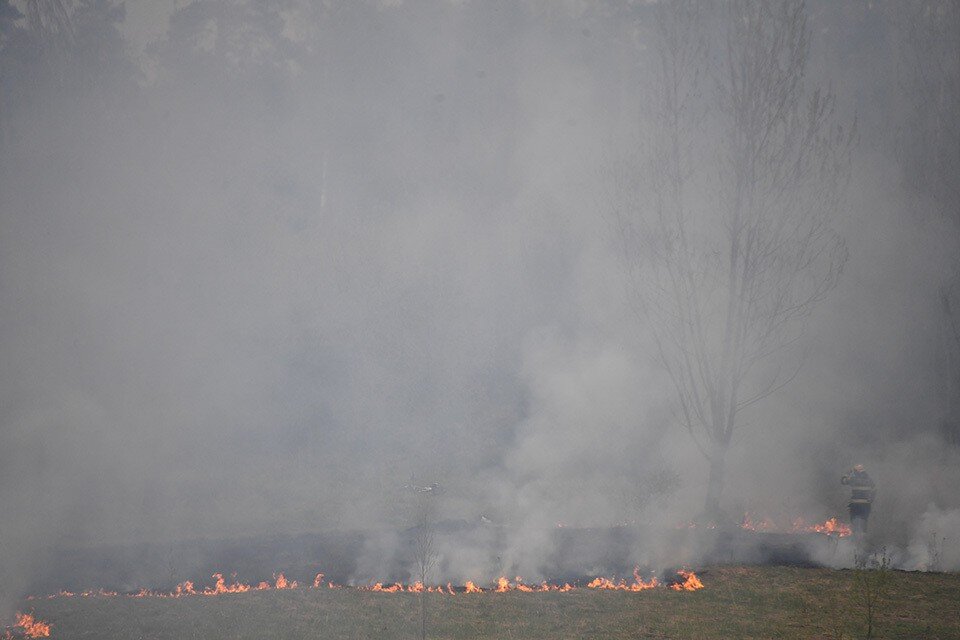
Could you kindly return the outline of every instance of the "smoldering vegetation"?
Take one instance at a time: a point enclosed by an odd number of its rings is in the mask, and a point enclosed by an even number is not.
[[[206,571],[211,558],[256,556],[230,540],[353,539],[327,555],[350,580],[389,579],[409,571],[409,532],[426,525],[451,528],[437,539],[432,579],[460,581],[497,570],[535,580],[612,549],[608,565],[666,567],[702,556],[682,527],[703,514],[711,466],[684,426],[676,388],[658,356],[649,317],[637,313],[611,212],[616,180],[628,179],[631,213],[652,208],[658,148],[650,134],[663,122],[664,11],[697,3],[589,2],[211,0],[161,4],[131,0],[2,0],[0,6],[0,582],[8,598],[52,579],[68,557],[133,589],[142,576],[110,563],[137,564],[140,549],[164,570],[163,549],[207,549],[180,553],[185,573]],[[959,287],[957,4],[950,1],[872,2],[783,3],[805,39],[797,100],[830,93],[833,121],[848,127],[849,157],[826,226],[846,247],[838,278],[755,373],[783,372],[771,394],[741,411],[728,450],[720,506],[734,524],[746,512],[815,522],[847,514],[841,474],[863,462],[879,485],[869,536],[904,568],[955,570],[960,566],[960,291]],[[711,205],[728,203],[719,160],[730,130],[721,102],[731,21],[701,18],[690,30],[698,57],[696,121],[682,130],[695,154],[687,187],[704,247],[724,228]],[[816,202],[823,185],[812,179],[791,183],[791,202]],[[434,483],[444,491],[425,522],[415,492]],[[562,529],[608,532],[575,553]],[[803,554],[827,565],[850,562],[817,542]],[[706,3],[702,11],[752,10],[765,3]],[[608,538],[629,528],[629,544]]]

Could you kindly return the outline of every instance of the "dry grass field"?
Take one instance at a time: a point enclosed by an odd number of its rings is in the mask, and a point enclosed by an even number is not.
[[[601,638],[608,640],[635,638],[701,639],[706,638],[863,638],[866,634],[865,594],[875,576],[852,571],[774,567],[715,567],[698,571],[706,587],[693,593],[658,589],[634,593],[580,589],[567,593],[493,593],[425,596],[428,637],[438,639],[495,638],[516,639]],[[23,609],[50,623],[52,639],[140,640],[343,639],[392,639],[420,637],[419,594],[374,593],[356,590],[323,588],[254,592],[211,597],[193,596],[178,599],[111,597],[37,599],[24,603]],[[877,595],[872,633],[874,638],[933,639],[960,638],[960,574],[889,572]]]

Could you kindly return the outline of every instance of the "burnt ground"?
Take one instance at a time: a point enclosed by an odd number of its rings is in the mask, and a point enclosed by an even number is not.
[[[129,593],[142,587],[171,591],[179,581],[190,580],[199,585],[209,585],[214,571],[248,584],[270,579],[280,571],[289,579],[311,584],[317,572],[338,583],[410,582],[413,564],[413,543],[417,529],[398,531],[347,531],[210,540],[189,540],[163,544],[105,545],[79,549],[66,547],[50,549],[42,565],[49,569],[36,572],[24,593],[37,594],[100,588]],[[556,582],[581,580],[586,576],[629,576],[634,566],[631,551],[643,547],[648,539],[667,540],[666,556],[676,564],[759,564],[813,567],[818,564],[815,558],[830,558],[839,540],[820,534],[783,534],[750,532],[737,528],[698,531],[683,529],[653,532],[628,527],[590,528],[561,527],[547,533],[547,549],[538,573]],[[470,549],[487,566],[495,566],[515,533],[505,526],[445,520],[436,527],[441,573],[445,573],[444,550]],[[694,549],[706,549],[708,553],[694,553]],[[669,567],[646,567],[660,571]]]

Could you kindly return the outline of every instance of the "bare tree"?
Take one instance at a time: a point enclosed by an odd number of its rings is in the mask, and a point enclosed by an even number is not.
[[[26,0],[26,13],[29,27],[38,33],[72,39],[73,31],[69,13],[63,0]]]
[[[26,0],[25,11],[27,26],[31,41],[31,68],[28,92],[37,100],[37,104],[45,109],[55,107],[58,102],[56,98],[57,92],[66,88],[73,79],[71,71],[74,39],[74,31],[71,16],[64,0]]]
[[[413,540],[413,552],[417,578],[422,587],[419,593],[420,615],[420,636],[422,640],[426,639],[426,611],[425,604],[427,577],[438,562],[439,556],[437,546],[435,520],[436,522],[436,497],[433,492],[425,492],[417,494],[415,509],[415,532]]]
[[[422,583],[426,584],[427,577],[438,561],[438,555],[436,545],[435,525],[436,507],[434,503],[436,498],[430,494],[420,494],[417,498],[415,526],[416,530],[414,537],[414,557],[418,580]]]
[[[898,137],[896,151],[907,185],[916,198],[931,204],[938,214],[951,224],[960,237],[960,4],[954,0],[920,0],[915,2],[892,4],[891,12],[899,55],[901,83],[909,102],[902,106],[908,114]],[[942,345],[943,386],[947,407],[942,429],[948,441],[960,446],[960,299],[960,261],[956,261],[945,271],[939,284],[939,303],[943,328]]]
[[[771,395],[794,377],[800,365],[782,366],[774,356],[799,338],[806,317],[836,284],[848,255],[844,243],[831,227],[847,180],[855,134],[837,123],[834,95],[819,89],[808,90],[803,81],[810,43],[803,0],[729,0],[721,4],[690,0],[659,3],[655,105],[641,151],[612,171],[611,218],[625,261],[631,297],[643,327],[652,335],[656,356],[673,382],[681,420],[710,464],[704,516],[716,518],[723,489],[726,456],[741,410]]]
[[[27,0],[26,5],[27,26],[35,36],[40,46],[38,52],[41,64],[45,66],[57,84],[62,85],[66,82],[67,76],[66,62],[69,58],[69,49],[74,41],[74,31],[71,17],[63,0]]]
[[[900,133],[897,151],[908,184],[934,201],[942,214],[960,223],[960,92],[960,4],[953,0],[921,0],[910,3],[896,3],[892,8],[903,88],[903,95],[908,96],[906,125]]]

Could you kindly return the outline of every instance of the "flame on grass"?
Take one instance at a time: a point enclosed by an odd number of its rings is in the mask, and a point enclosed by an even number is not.
[[[124,594],[128,597],[137,598],[177,598],[187,596],[215,596],[273,589],[282,590],[297,589],[301,585],[296,581],[289,581],[282,572],[274,575],[272,584],[266,581],[261,581],[255,585],[251,585],[236,581],[236,575],[229,584],[221,573],[214,573],[211,577],[216,581],[214,585],[198,590],[193,582],[189,580],[179,583],[172,592],[159,591],[142,588],[136,592]],[[112,597],[120,594],[113,591],[105,591],[101,589],[95,591],[89,590],[78,593],[80,597]],[[48,599],[77,596],[73,592],[61,590],[57,593],[47,596]],[[322,574],[318,574],[317,580],[322,579]],[[318,586],[316,579],[314,586]]]
[[[488,590],[497,593],[504,593],[513,591],[525,593],[560,592],[565,592],[572,591],[575,587],[567,583],[561,584],[553,584],[543,581],[538,584],[527,584],[523,582],[523,577],[516,576],[513,583],[503,575],[497,581],[496,586]],[[484,592],[482,588],[477,592]],[[468,589],[468,593],[473,592]],[[467,583],[471,585],[474,583]]]
[[[852,535],[852,530],[850,526],[844,523],[840,522],[835,517],[829,519],[822,523],[812,525],[804,530],[813,531],[829,535],[836,535],[840,537],[844,537]]]
[[[398,582],[384,586],[380,581],[369,587],[362,587],[359,589],[373,592],[386,593],[435,593],[451,595],[455,595],[455,591],[451,584],[434,586],[425,586],[421,581],[417,581],[410,585],[404,585]]]
[[[821,523],[808,524],[802,517],[793,518],[788,526],[781,526],[774,520],[767,517],[756,517],[748,511],[744,515],[740,525],[745,530],[760,532],[797,533],[817,533],[840,537],[846,537],[852,534],[850,526],[840,521],[835,517],[830,518]]]
[[[353,589],[375,593],[434,593],[447,595],[519,592],[523,593],[568,592],[584,587],[588,589],[638,592],[665,586],[675,590],[691,591],[703,588],[703,584],[693,572],[682,570],[677,572],[683,581],[664,584],[655,577],[645,580],[640,576],[638,569],[634,569],[633,582],[597,577],[581,587],[569,583],[553,584],[546,582],[527,584],[518,576],[513,581],[502,575],[493,586],[482,587],[471,581],[466,581],[462,587],[455,587],[450,583],[443,585],[426,585],[419,581],[410,584],[378,582],[367,586],[347,586],[328,581],[324,585],[324,574],[318,572],[312,582],[302,586],[296,580],[288,580],[283,573],[274,574],[273,583],[262,581],[255,585],[238,582],[235,575],[229,583],[221,573],[213,573],[214,585],[199,589],[190,581],[181,582],[170,592],[142,589],[122,596],[134,598],[178,598],[190,596],[216,596],[269,590],[318,589]],[[86,590],[78,593],[63,590],[47,596],[48,599],[79,597],[117,597],[120,593],[102,590]]]
[[[693,591],[703,589],[704,585],[696,575],[695,573],[683,570],[678,570],[677,574],[684,579],[683,582],[676,582],[670,585],[670,588],[676,591]]]
[[[43,638],[50,637],[51,629],[51,625],[38,619],[31,613],[17,613],[14,627],[17,631],[18,636],[30,638]],[[2,637],[9,640],[15,637],[10,630],[6,630]]]
[[[628,591],[637,592],[655,588],[660,584],[656,577],[652,577],[649,581],[645,581],[640,577],[638,569],[634,568],[634,583],[628,584],[625,580],[621,579],[618,583],[602,577],[598,577],[586,585],[588,588],[606,590]]]

